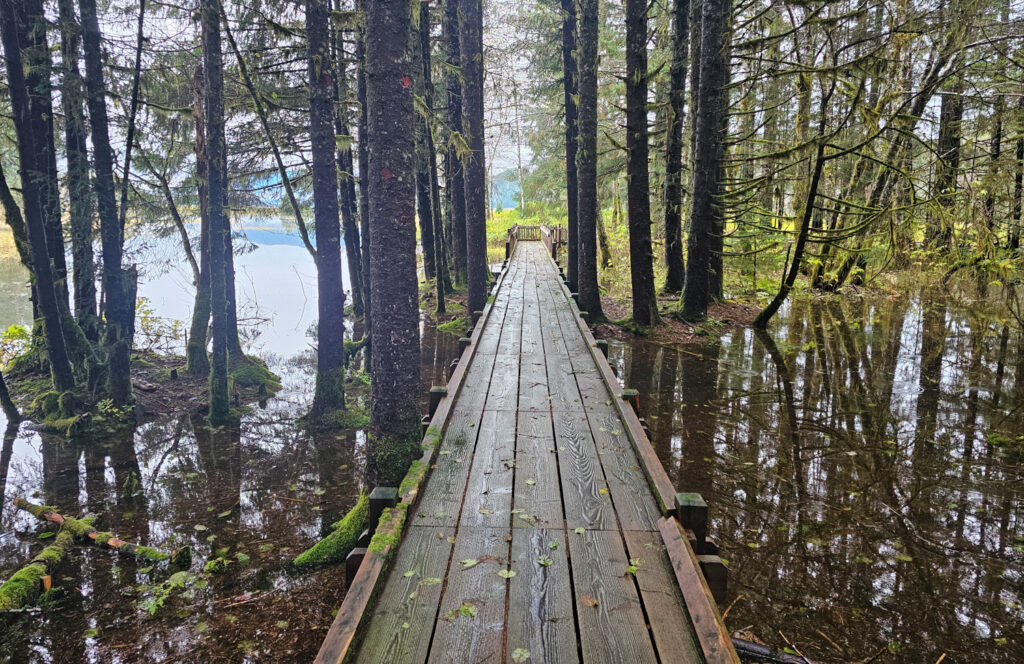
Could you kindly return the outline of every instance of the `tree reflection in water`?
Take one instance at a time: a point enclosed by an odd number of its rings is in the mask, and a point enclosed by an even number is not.
[[[702,492],[710,506],[712,526],[730,570],[728,627],[749,630],[772,645],[785,646],[780,630],[810,658],[830,662],[858,661],[878,654],[876,661],[934,662],[945,652],[949,661],[1024,661],[1024,511],[1020,491],[1024,472],[1024,337],[993,316],[948,306],[942,298],[915,297],[844,299],[793,303],[769,336],[735,329],[704,345],[665,349],[642,340],[612,344],[611,360],[626,385],[641,389],[641,412],[650,424],[652,441],[678,490]]]

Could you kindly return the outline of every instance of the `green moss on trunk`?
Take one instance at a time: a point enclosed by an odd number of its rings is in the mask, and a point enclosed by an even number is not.
[[[364,493],[360,497],[356,505],[337,525],[336,529],[329,535],[301,554],[294,560],[294,564],[299,567],[309,567],[342,561],[355,546],[368,518],[369,506],[369,496]]]
[[[48,546],[33,559],[30,563],[13,574],[0,588],[0,611],[20,608],[33,602],[41,593],[41,581],[44,576],[52,572],[71,550],[74,543],[74,539],[70,531],[62,530],[57,536],[54,544]]]

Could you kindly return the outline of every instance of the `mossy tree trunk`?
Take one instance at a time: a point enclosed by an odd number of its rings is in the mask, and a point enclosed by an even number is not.
[[[483,75],[482,20],[482,0],[460,0],[462,23],[460,34],[460,58],[463,81],[462,94],[462,114],[463,128],[470,151],[463,163],[464,174],[467,251],[468,304],[470,312],[483,310],[486,300],[487,269],[486,260],[486,220]]]
[[[210,363],[207,351],[211,309],[210,222],[208,182],[208,163],[206,152],[204,90],[202,64],[196,66],[193,78],[193,113],[195,128],[196,183],[200,212],[200,248],[199,269],[188,343],[186,353],[186,371],[193,376],[209,375]]]
[[[668,99],[667,130],[665,157],[664,217],[666,278],[663,288],[666,293],[679,293],[682,289],[685,276],[685,266],[682,247],[682,157],[685,95],[688,61],[690,0],[675,0],[674,5],[672,33],[672,53]]]
[[[575,53],[577,33],[576,0],[562,0],[562,35],[563,85],[565,113],[566,187],[567,209],[567,260],[568,264],[567,277],[569,287],[572,292],[578,292],[578,192],[577,169],[578,137],[578,112],[577,107],[578,85],[578,70]]]

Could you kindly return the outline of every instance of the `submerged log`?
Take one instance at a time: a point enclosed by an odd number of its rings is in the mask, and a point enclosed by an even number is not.
[[[310,567],[343,561],[357,544],[369,515],[369,496],[363,492],[355,506],[339,521],[335,525],[334,531],[295,558],[294,563],[297,567]]]
[[[19,609],[31,603],[42,594],[45,581],[57,566],[70,552],[74,545],[74,538],[70,531],[61,529],[53,544],[49,545],[26,565],[17,571],[0,586],[0,611]]]
[[[120,553],[155,562],[170,560],[174,566],[188,567],[191,563],[191,547],[186,546],[168,553],[151,547],[142,546],[121,540],[112,533],[99,531],[92,526],[93,519],[87,518],[79,519],[61,514],[52,507],[30,503],[25,498],[19,498],[14,501],[15,506],[32,514],[39,519],[58,524],[62,527],[62,532],[67,531],[77,540],[89,540],[116,550]]]

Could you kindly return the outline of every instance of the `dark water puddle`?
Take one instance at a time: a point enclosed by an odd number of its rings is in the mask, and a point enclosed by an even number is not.
[[[906,298],[796,302],[777,322],[769,337],[746,330],[731,331],[704,345],[670,349],[639,341],[612,344],[611,361],[627,385],[641,390],[641,413],[649,422],[653,444],[679,490],[701,492],[709,502],[713,533],[729,563],[728,628],[744,629],[780,649],[788,637],[806,657],[821,661],[935,662],[946,652],[948,662],[1024,662],[1024,342],[1024,337],[986,313],[958,309],[938,299]]]
[[[51,606],[0,619],[0,662],[163,662],[311,661],[345,594],[343,565],[309,573],[295,573],[290,560],[320,537],[354,504],[362,487],[364,431],[356,429],[314,435],[297,427],[294,420],[310,406],[314,360],[309,353],[284,361],[270,357],[271,368],[283,378],[284,389],[273,399],[248,411],[236,424],[211,432],[197,416],[171,416],[99,439],[71,440],[34,431],[25,425],[7,432],[0,461],[5,480],[0,517],[0,579],[22,565],[46,544],[35,535],[46,528],[10,503],[17,496],[58,507],[68,515],[96,514],[99,527],[127,540],[167,550],[190,544],[196,552],[191,568],[184,574],[93,547],[81,547],[52,580],[59,591]],[[428,386],[445,382],[450,363],[458,354],[457,338],[423,325],[422,370],[425,400]],[[220,571],[204,570],[210,560]]]

